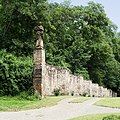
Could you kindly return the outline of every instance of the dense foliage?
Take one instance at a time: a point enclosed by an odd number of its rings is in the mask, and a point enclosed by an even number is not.
[[[117,27],[107,18],[104,9],[101,4],[91,2],[86,6],[71,6],[69,2],[65,2],[61,4],[55,3],[49,3],[45,0],[16,0],[12,1],[0,0],[0,46],[1,53],[0,60],[1,61],[0,82],[1,83],[0,89],[4,94],[8,94],[9,88],[4,89],[3,82],[8,87],[8,81],[16,81],[9,84],[9,85],[13,86],[17,84],[17,87],[14,87],[14,89],[18,90],[22,83],[27,82],[30,84],[21,90],[29,89],[26,87],[30,87],[31,83],[31,79],[30,79],[32,68],[32,63],[26,61],[32,61],[26,56],[31,56],[34,46],[34,34],[33,30],[35,25],[40,21],[41,21],[45,29],[44,41],[45,45],[46,53],[46,62],[53,65],[60,66],[67,68],[71,70],[73,74],[83,75],[85,79],[90,79],[94,82],[109,88],[117,92],[120,92],[120,34],[116,32]],[[13,69],[9,63],[4,62],[6,59],[16,66],[16,71],[22,71],[21,77],[17,76]],[[4,65],[5,64],[9,68],[11,72],[9,72],[7,70]],[[4,78],[4,74],[6,75],[6,71],[8,73],[8,77]],[[7,52],[5,52],[1,49],[6,49]],[[13,57],[5,58],[9,55]],[[28,70],[30,72],[24,72],[24,70]],[[23,64],[22,68],[18,65]],[[11,55],[8,53],[12,53]],[[4,69],[5,73],[3,73]]]
[[[15,95],[23,91],[28,91],[32,85],[32,60],[28,57],[17,57],[9,53],[8,54],[5,50],[1,50],[3,51],[0,51],[0,57],[1,55],[0,62],[0,94],[3,95]]]

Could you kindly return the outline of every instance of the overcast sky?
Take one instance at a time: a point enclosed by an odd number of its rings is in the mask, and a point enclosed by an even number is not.
[[[104,9],[106,13],[108,18],[110,18],[111,21],[118,26],[118,30],[120,33],[120,0],[113,0],[115,1],[111,0],[71,0],[72,5],[88,5],[86,4],[90,1],[98,2],[96,3],[101,3],[104,7]],[[64,2],[64,0],[47,0],[50,2],[56,2],[61,3],[59,2]]]

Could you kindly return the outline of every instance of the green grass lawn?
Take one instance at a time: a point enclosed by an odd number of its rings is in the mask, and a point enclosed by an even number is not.
[[[54,96],[48,96],[45,98],[41,100],[36,99],[26,100],[28,99],[23,99],[18,96],[19,97],[11,97],[5,96],[7,97],[0,97],[0,111],[16,111],[30,109],[35,109],[43,107],[52,106],[58,104],[56,103],[63,99],[69,97],[67,96],[56,96],[58,97]]]
[[[70,103],[81,103],[92,98],[93,97],[80,97],[78,98],[77,98],[69,102]]]
[[[95,105],[100,106],[110,107],[115,108],[120,108],[120,97],[115,97],[117,98],[106,98],[95,103]]]
[[[82,116],[75,118],[69,119],[72,120],[102,120],[104,116],[105,117],[111,115],[120,115],[120,113],[115,113],[113,114],[102,114],[90,115]],[[111,119],[110,118],[110,120],[111,120]]]

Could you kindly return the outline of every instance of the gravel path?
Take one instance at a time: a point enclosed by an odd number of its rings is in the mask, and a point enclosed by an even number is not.
[[[105,107],[101,107],[93,105],[96,102],[104,98],[94,98],[86,101],[82,103],[67,103],[70,101],[74,99],[75,98],[67,98],[63,100],[58,103],[58,105],[46,108],[45,108],[30,110],[15,112],[0,112],[0,120],[67,120],[74,117],[85,115],[92,114],[109,113],[120,112],[120,109],[110,108]]]

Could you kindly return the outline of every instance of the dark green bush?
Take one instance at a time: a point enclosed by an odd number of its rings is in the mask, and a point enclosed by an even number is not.
[[[72,91],[71,94],[71,96],[74,96],[74,91]]]
[[[87,95],[86,91],[85,93],[84,91],[83,96],[86,97]]]
[[[120,116],[114,115],[110,115],[110,116],[105,117],[101,120],[120,120]]]
[[[53,92],[55,96],[59,96],[60,94],[60,90],[61,89],[57,88],[56,89],[55,88]]]
[[[15,55],[8,53],[4,50],[0,51],[0,95],[11,95],[13,96],[18,94],[23,91],[28,91],[28,90],[32,85],[32,61],[30,57],[16,57]]]

